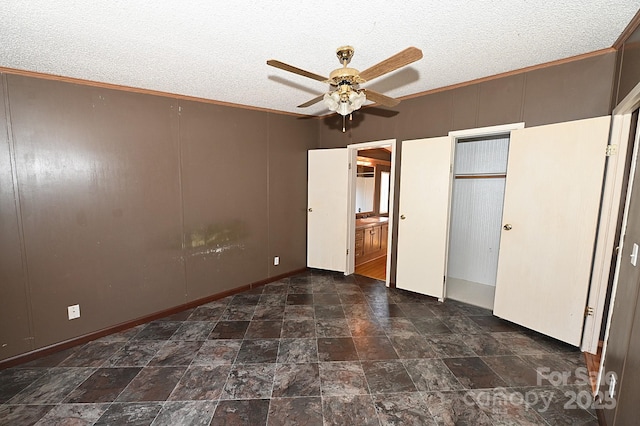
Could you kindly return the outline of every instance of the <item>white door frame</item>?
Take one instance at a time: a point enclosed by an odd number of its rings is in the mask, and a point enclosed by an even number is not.
[[[345,270],[345,275],[353,274],[355,269],[355,220],[356,214],[355,210],[356,188],[357,156],[358,150],[372,148],[376,148],[391,145],[390,193],[389,196],[389,214],[388,227],[389,227],[387,248],[386,285],[389,286],[390,279],[391,263],[392,232],[394,220],[394,211],[395,199],[394,195],[395,181],[395,175],[396,139],[388,139],[384,140],[367,142],[347,145],[349,151],[350,167],[349,182],[348,203],[347,239],[348,249],[347,262]]]
[[[625,234],[628,217],[628,213],[638,154],[640,134],[637,133],[633,153],[622,222],[620,240],[617,256],[607,319],[605,329],[605,334],[596,388],[596,393],[600,387],[602,379],[605,373],[604,368],[611,322],[615,301]],[[631,128],[631,116],[634,110],[640,107],[640,82],[631,91],[616,107],[613,111],[612,128],[610,139],[610,144],[620,147],[625,146],[624,151],[626,152],[628,140]],[[598,293],[593,295],[598,298],[595,318],[600,309],[599,318],[602,319],[604,307],[604,301],[608,283],[609,269],[607,258],[599,260],[605,263],[599,276],[593,275],[597,278]],[[613,252],[619,202],[612,204],[611,213],[615,210],[615,214],[611,214],[609,219],[606,223],[606,230],[609,235],[606,240],[607,246],[603,249],[605,255]],[[619,174],[623,175],[625,170],[620,170],[615,176],[616,187],[612,182],[611,192],[618,190],[612,194],[617,201],[621,198],[622,182],[618,182]],[[593,336],[599,339],[601,320],[593,326]],[[620,148],[617,156],[623,160],[615,160],[621,163],[618,167],[624,169],[624,160],[625,156]]]
[[[601,210],[598,225],[590,287],[587,306],[591,315],[586,316],[584,326],[581,347],[581,351],[597,354],[608,286],[611,268],[611,255],[614,251],[617,236],[616,232],[624,180],[625,164],[631,120],[631,114],[636,107],[627,112],[623,102],[613,111],[609,144],[617,146],[617,154],[607,157],[601,204]],[[613,306],[613,298],[609,306]],[[620,111],[620,106],[624,107]]]

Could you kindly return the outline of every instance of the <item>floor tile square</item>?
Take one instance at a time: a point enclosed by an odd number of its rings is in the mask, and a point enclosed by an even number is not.
[[[412,393],[380,394],[373,395],[376,411],[382,425],[413,425],[436,426],[437,424],[430,413],[428,406],[424,397],[421,393],[416,392]]]
[[[153,422],[153,426],[208,426],[213,416],[217,405],[217,401],[167,401],[158,415]]]
[[[318,355],[316,339],[305,339],[297,338],[295,339],[281,339],[277,359],[277,363],[318,363]]]
[[[284,319],[284,315],[285,305],[272,306],[266,305],[258,305],[253,315],[253,320],[274,321],[281,321]]]
[[[216,325],[209,336],[209,339],[242,339],[244,336],[249,325],[249,321],[219,321]]]
[[[368,336],[364,337],[354,337],[353,340],[360,359],[365,360],[376,360],[397,359],[398,356],[388,337],[384,336]]]
[[[342,305],[315,305],[314,309],[315,319],[345,319],[345,314]]]
[[[362,365],[371,393],[375,394],[386,393],[411,392],[416,392],[417,390],[405,368],[402,362],[398,361],[363,361]]]
[[[280,343],[278,339],[256,339],[254,340],[244,340],[236,358],[236,363],[239,364],[267,363],[275,363],[277,358],[279,343]]]
[[[10,369],[0,370],[0,404],[5,403],[18,393],[45,374],[47,370],[43,368],[20,368],[18,369]]]
[[[424,395],[429,411],[438,425],[451,425],[455,424],[479,426],[495,426],[495,423],[476,405],[472,396],[466,391],[441,391],[439,392],[429,392]]]
[[[130,424],[141,425],[150,425],[161,410],[163,405],[162,402],[151,402],[137,403],[112,403],[95,424],[95,426],[110,426],[118,424],[126,425]]]
[[[133,339],[140,340],[168,340],[182,324],[182,322],[174,321],[155,321],[147,324]]]
[[[83,382],[94,372],[95,368],[61,367],[55,367],[50,369],[36,380],[8,401],[9,404],[45,404],[60,403],[79,385]]]
[[[288,397],[311,396],[320,396],[320,386],[319,369],[317,363],[309,363],[307,364],[278,364],[276,368],[273,389],[273,397]]]
[[[504,380],[508,386],[512,387],[521,386],[539,386],[543,380],[539,377],[535,369],[521,358],[517,356],[486,356],[481,358],[488,366]]]
[[[348,361],[359,360],[358,354],[353,339],[350,337],[342,337],[338,338],[318,338],[317,340],[319,361]]]
[[[227,306],[208,306],[200,306],[195,309],[188,318],[188,321],[195,321],[199,322],[203,321],[207,322],[209,321],[213,322],[218,321],[224,312]]]
[[[255,310],[252,320],[283,320],[285,311],[285,305],[272,306],[270,305],[258,305]]]
[[[430,335],[426,337],[428,341],[438,356],[443,358],[450,357],[470,357],[478,355],[471,349],[467,346],[463,338],[457,334],[445,334],[443,335]]]
[[[133,367],[125,368],[101,368],[97,370],[90,376],[65,399],[65,403],[102,403],[114,401],[122,391],[133,379],[141,370],[140,367]]]
[[[283,322],[282,330],[281,335],[282,338],[316,338],[316,332],[315,321],[312,319],[288,319]]]
[[[419,391],[444,391],[461,389],[464,388],[442,360],[438,359],[418,359],[414,360],[402,360],[408,373]]]
[[[220,401],[217,406],[212,420],[210,424],[214,426],[241,425],[262,425],[266,424],[269,410],[269,399],[249,399],[244,400]]]
[[[462,339],[467,347],[469,347],[472,351],[478,355],[483,356],[512,355],[514,354],[509,348],[509,347],[495,339],[491,334],[472,334],[470,335],[461,335]]]
[[[58,406],[55,405],[4,405],[0,406],[0,424],[5,425],[34,425],[50,411]]]
[[[117,398],[116,401],[121,402],[165,401],[169,396],[184,373],[187,367],[144,367]]]
[[[61,404],[56,406],[47,413],[37,424],[39,426],[75,425],[93,425],[109,407],[109,403],[83,404]],[[24,422],[14,424],[26,425],[30,423]],[[0,424],[3,424],[0,418]]]
[[[321,391],[323,396],[348,395],[368,395],[369,393],[365,375],[362,367],[359,362],[323,362],[319,364],[319,369],[321,384]]]
[[[507,385],[480,357],[467,357],[465,358],[447,358],[442,360],[456,377],[463,387],[470,389],[503,387]]]
[[[98,367],[105,363],[110,357],[126,344],[123,342],[107,342],[93,341],[79,347],[68,357],[59,364],[58,367]]]
[[[313,295],[313,305],[337,305],[341,304],[341,300],[338,294],[326,293],[317,293]]]
[[[283,323],[282,321],[272,321],[256,320],[252,320],[245,334],[245,339],[264,338],[279,338],[280,336]]]
[[[296,398],[272,398],[269,408],[268,422],[267,425],[285,425],[296,426],[300,425],[319,426],[323,426],[322,403],[321,398],[317,397],[298,397]]]
[[[331,396],[323,398],[323,413],[325,424],[332,425],[378,426],[380,424],[373,403],[371,395],[341,395],[339,396]]]
[[[272,390],[276,364],[248,364],[233,366],[231,369],[221,397],[221,399],[253,399],[270,398]]]
[[[213,366],[190,366],[181,378],[168,399],[175,401],[217,400],[220,396],[228,376],[231,369],[231,365],[217,365]]]
[[[192,365],[207,366],[226,364],[231,364],[234,362],[242,344],[242,340],[238,339],[231,340],[223,339],[217,339],[204,342],[200,348],[200,349],[192,361]]]
[[[442,334],[450,334],[451,330],[447,327],[445,323],[438,318],[411,318],[411,320],[414,325],[419,332],[426,336]]]
[[[206,340],[216,324],[214,321],[186,321],[176,331],[171,337],[170,340],[193,341],[202,341]]]
[[[386,336],[385,330],[377,320],[371,319],[352,319],[348,321],[350,332],[353,337],[374,336]]]
[[[156,354],[150,361],[148,365],[151,366],[186,366],[190,365],[203,343],[202,341],[195,342],[189,341],[168,341]]]
[[[389,339],[399,358],[404,359],[435,358],[438,356],[425,337],[421,336],[405,335],[390,335]]]
[[[287,305],[285,309],[284,317],[285,321],[299,319],[314,320],[314,309],[313,305]]]
[[[351,337],[351,332],[348,323],[346,319],[319,319],[315,321],[316,336],[321,337]]]
[[[286,298],[286,305],[313,305],[313,295],[306,293],[297,293],[293,294],[288,294]]]

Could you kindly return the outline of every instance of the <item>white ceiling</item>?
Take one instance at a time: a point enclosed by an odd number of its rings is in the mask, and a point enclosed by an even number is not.
[[[420,48],[425,56],[422,60],[363,86],[398,97],[611,47],[638,10],[639,0],[390,0],[346,1],[325,0],[320,2],[261,0],[214,1],[210,0],[1,0],[0,5],[0,66],[154,90],[276,110],[319,115],[328,113],[321,103],[301,111],[296,106],[327,90],[323,83],[267,66],[266,59],[276,59],[325,76],[340,65],[335,55],[336,48],[347,44],[355,47],[355,55],[350,66],[363,70],[411,45]]]

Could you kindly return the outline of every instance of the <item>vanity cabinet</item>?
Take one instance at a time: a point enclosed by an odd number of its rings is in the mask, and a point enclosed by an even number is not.
[[[373,219],[366,222],[357,219],[356,225],[355,246],[355,266],[386,255],[387,251],[388,225],[387,218],[378,218],[378,220]]]

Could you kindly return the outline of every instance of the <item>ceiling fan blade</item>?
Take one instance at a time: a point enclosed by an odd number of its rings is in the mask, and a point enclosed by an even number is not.
[[[400,103],[400,100],[396,99],[368,89],[362,89],[365,91],[366,99],[379,104],[389,107],[393,107]]]
[[[274,67],[287,71],[300,75],[320,81],[325,82],[329,79],[322,76],[287,64],[277,60],[267,60],[267,64]]]
[[[324,96],[324,94],[322,94],[300,105],[298,105],[298,108],[304,108],[312,105],[322,100]]]
[[[423,57],[422,51],[419,49],[414,47],[410,47],[398,53],[379,63],[368,68],[360,73],[360,77],[366,81],[370,81],[373,79],[402,67],[418,60]]]

